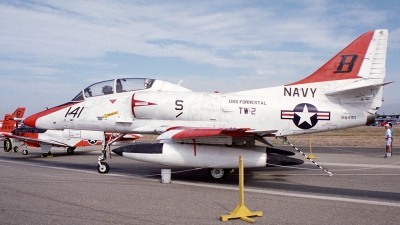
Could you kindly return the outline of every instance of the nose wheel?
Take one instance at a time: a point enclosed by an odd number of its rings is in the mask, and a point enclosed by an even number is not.
[[[104,162],[99,162],[98,165],[98,172],[102,174],[108,173],[110,168],[108,163]]]
[[[28,155],[28,147],[26,143],[24,142],[22,146],[24,146],[24,150],[23,148],[22,153],[24,155]]]
[[[98,172],[102,174],[108,173],[110,168],[109,164],[105,162],[104,162],[107,158],[108,156],[111,160],[111,152],[110,145],[125,135],[127,133],[121,133],[118,135],[113,139],[108,139],[107,143],[106,140],[106,136],[105,132],[103,137],[102,144],[102,155],[98,157]]]

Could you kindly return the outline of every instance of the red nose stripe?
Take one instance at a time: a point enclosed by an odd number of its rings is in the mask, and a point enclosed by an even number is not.
[[[39,118],[43,117],[52,113],[73,105],[79,103],[77,102],[70,102],[51,108],[40,112],[32,115],[24,119],[24,121],[23,121],[26,126],[32,127],[36,127],[36,122]]]

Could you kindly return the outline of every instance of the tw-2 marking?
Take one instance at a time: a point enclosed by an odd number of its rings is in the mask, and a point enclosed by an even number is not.
[[[256,113],[256,108],[249,108],[243,107],[239,107],[240,114],[246,114],[255,115]]]

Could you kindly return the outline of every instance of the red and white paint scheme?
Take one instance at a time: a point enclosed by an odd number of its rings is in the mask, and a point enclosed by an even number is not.
[[[4,115],[4,120],[1,120],[0,135],[0,139],[4,139],[6,134],[11,134],[11,131],[18,127],[18,124],[21,118],[23,118],[25,112],[25,108],[24,107],[20,107],[16,109],[13,114],[8,114]]]
[[[382,29],[364,33],[308,77],[285,85],[230,93],[205,93],[193,92],[185,88],[161,80],[129,78],[110,80],[97,83],[86,88],[70,102],[35,114],[25,119],[25,125],[45,129],[78,129],[128,133],[154,133],[161,134],[158,138],[159,144],[139,144],[113,149],[115,153],[137,160],[162,164],[213,168],[214,174],[223,171],[214,169],[237,167],[237,164],[223,164],[237,161],[239,155],[243,155],[246,160],[245,167],[256,167],[265,166],[269,149],[254,144],[256,140],[268,145],[267,137],[280,137],[341,129],[369,124],[374,121],[375,115],[383,100],[383,86],[390,83],[384,82],[388,34],[388,30]],[[109,167],[104,161],[105,157],[104,153],[99,159],[99,172],[107,172]]]
[[[49,130],[27,127],[23,126],[13,130],[10,134],[5,135],[5,146],[11,146],[10,138],[21,141],[27,147],[41,148],[43,158],[51,155],[50,151],[52,147],[62,147],[66,148],[68,154],[73,154],[77,147],[99,146],[103,144],[103,140],[104,132],[98,131],[76,130],[67,129],[63,130]],[[126,134],[118,139],[118,140],[112,144],[116,146],[121,146],[136,143],[134,142],[142,136],[138,134]],[[106,140],[112,140],[120,134],[106,133]],[[23,156],[29,154],[26,147],[22,152]],[[14,152],[18,151],[18,146],[14,146]],[[4,148],[6,152],[11,150],[11,148]],[[10,142],[7,145],[6,142]]]

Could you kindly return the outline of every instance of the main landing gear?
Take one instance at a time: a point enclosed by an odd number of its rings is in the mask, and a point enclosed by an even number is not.
[[[18,152],[18,146],[14,146],[13,148],[13,144],[14,140],[13,142],[10,138],[5,138],[4,143],[4,151],[6,152],[10,152],[12,149],[14,152]]]
[[[220,180],[224,179],[229,171],[228,169],[213,168],[209,168],[211,169],[208,169],[208,173],[209,177],[210,177],[214,180]]]
[[[105,132],[103,138],[102,143],[102,155],[98,157],[98,164],[97,168],[99,173],[104,174],[109,172],[110,166],[109,167],[108,163],[104,162],[107,158],[107,155],[111,160],[111,152],[110,145],[116,141],[120,138],[124,136],[127,133],[121,133],[118,135],[113,139],[108,139],[106,144],[106,137]]]
[[[67,154],[71,154],[70,155],[74,154],[75,147],[68,147],[67,150]]]

